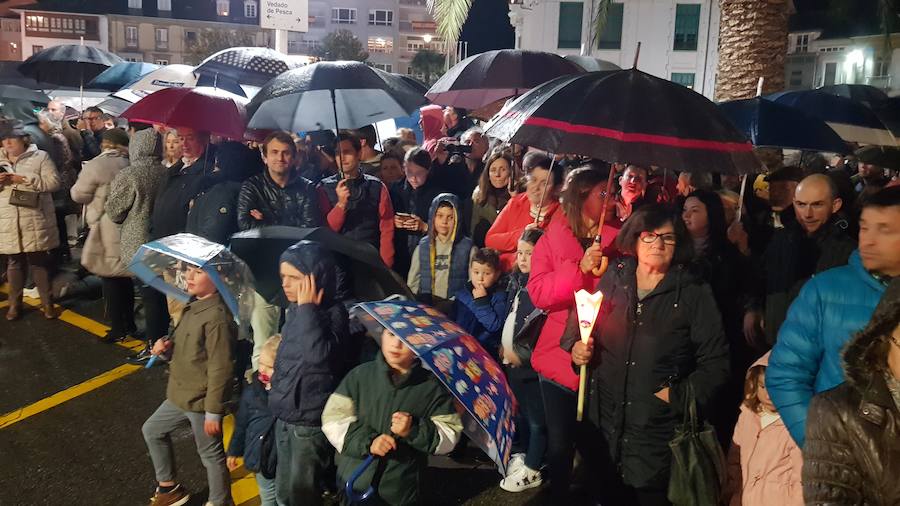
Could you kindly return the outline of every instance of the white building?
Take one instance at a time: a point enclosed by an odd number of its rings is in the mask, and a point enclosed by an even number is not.
[[[714,95],[715,81],[718,53],[719,10],[717,1],[703,0],[693,1],[661,0],[625,0],[611,3],[606,24],[598,42],[594,42],[593,22],[598,4],[598,0],[571,1],[549,0],[513,0],[510,6],[510,21],[515,30],[515,48],[520,49],[534,49],[562,54],[583,54],[612,62],[623,68],[632,68],[639,41],[641,46],[637,68],[647,73],[683,84],[710,98]]]
[[[20,13],[21,43],[21,59],[25,60],[35,53],[48,47],[65,44],[79,44],[83,40],[83,44],[101,48],[105,50],[109,50],[109,25],[106,15],[80,14],[26,9],[22,10],[15,9],[15,12]]]

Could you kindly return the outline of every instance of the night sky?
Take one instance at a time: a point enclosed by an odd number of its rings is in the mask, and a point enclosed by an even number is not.
[[[468,19],[463,28],[460,40],[469,42],[468,52],[470,56],[478,53],[494,49],[514,48],[514,30],[509,21],[508,14],[509,10],[507,0],[474,0]]]

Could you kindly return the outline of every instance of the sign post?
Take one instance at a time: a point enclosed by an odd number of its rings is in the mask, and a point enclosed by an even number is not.
[[[275,30],[275,49],[286,54],[288,50],[287,31],[307,32],[309,23],[308,6],[308,0],[261,0],[260,23],[261,28]]]

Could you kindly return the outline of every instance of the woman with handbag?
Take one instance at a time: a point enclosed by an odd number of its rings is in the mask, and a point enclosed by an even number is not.
[[[7,121],[0,125],[0,139],[2,143],[0,150],[0,255],[7,256],[7,276],[10,287],[9,299],[10,303],[6,318],[11,321],[20,318],[22,307],[22,298],[26,276],[25,272],[26,266],[30,267],[32,278],[38,290],[45,318],[52,319],[57,316],[52,304],[50,277],[52,265],[50,251],[58,246],[60,241],[55,215],[52,193],[60,188],[59,174],[48,153],[40,150],[30,142],[29,137],[21,125]]]
[[[590,467],[599,471],[602,480],[596,492],[604,505],[668,505],[670,484],[670,474],[673,470],[671,442],[689,407],[696,404],[702,413],[729,376],[729,351],[719,312],[709,286],[685,267],[691,258],[692,247],[682,220],[667,208],[653,204],[638,209],[623,226],[616,241],[619,250],[627,256],[610,265],[597,287],[604,295],[592,336],[586,344],[581,341],[577,318],[570,318],[560,344],[569,351],[574,366],[589,365],[590,373],[582,432],[591,432],[593,437],[583,437],[592,447],[581,451]],[[714,505],[720,491],[710,493]],[[724,476],[713,479],[715,487]]]

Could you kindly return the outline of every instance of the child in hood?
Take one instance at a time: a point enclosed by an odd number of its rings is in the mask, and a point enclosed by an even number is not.
[[[429,226],[427,235],[421,239],[413,254],[407,281],[408,286],[420,301],[433,306],[447,314],[452,307],[450,297],[465,287],[468,280],[470,260],[477,249],[470,238],[464,236],[460,224],[460,207],[458,197],[449,193],[441,193],[433,199],[429,213]]]
[[[375,502],[395,506],[420,504],[419,488],[429,455],[448,454],[457,443],[462,429],[462,421],[454,406],[453,398],[432,374],[423,368],[413,352],[395,335],[385,328],[380,337],[381,354],[373,361],[358,366],[349,373],[328,400],[322,415],[322,429],[338,453],[336,457],[339,483],[345,483],[369,454],[379,457],[356,482],[355,489],[359,493],[371,484],[377,488]],[[377,473],[381,473],[376,483],[371,482]]]
[[[734,432],[732,445],[728,454],[728,482],[725,492],[725,498],[730,506],[770,506],[775,504],[787,506],[804,505],[801,473],[803,461],[801,451],[792,438],[769,396],[765,384],[765,377],[770,353],[766,353],[747,372],[745,384],[745,396]]]

